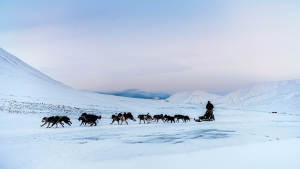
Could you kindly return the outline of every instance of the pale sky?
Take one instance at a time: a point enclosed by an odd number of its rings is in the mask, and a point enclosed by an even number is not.
[[[228,91],[255,83],[265,81],[284,80],[300,78],[300,2],[288,0],[282,1],[270,0],[262,1],[248,0],[250,1],[200,0],[90,0],[50,0],[46,1],[24,0],[0,0],[0,47],[15,55],[24,61],[53,78],[77,89],[100,90],[121,90],[131,88],[154,91],[180,91],[197,89],[214,92],[221,92]]]

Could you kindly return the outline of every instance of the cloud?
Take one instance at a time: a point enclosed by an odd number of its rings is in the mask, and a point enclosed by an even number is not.
[[[100,7],[85,4],[81,7],[79,2],[74,3],[74,9],[59,10],[68,4],[67,0],[57,11],[54,15],[49,14],[48,10],[57,6],[54,2],[44,13],[41,9],[46,9],[47,5],[38,10],[47,19],[36,18],[28,22],[37,24],[20,24],[19,29],[0,29],[0,44],[5,49],[58,80],[76,88],[96,90],[121,90],[131,88],[138,88],[148,90],[161,90],[174,91],[194,89],[202,89],[210,91],[226,91],[261,81],[300,78],[299,59],[300,50],[298,46],[300,37],[300,27],[298,3],[289,2],[283,3],[271,3],[267,1],[254,4],[250,1],[238,2],[218,2],[214,3],[190,1],[183,4],[179,1],[174,2],[168,9],[169,3],[149,2],[144,5],[140,2],[125,3],[102,1]],[[30,16],[37,13],[28,11],[24,14]],[[13,19],[9,23],[17,24]],[[29,20],[24,17],[24,22]],[[155,12],[157,5],[159,9]],[[88,13],[84,13],[88,9]]]

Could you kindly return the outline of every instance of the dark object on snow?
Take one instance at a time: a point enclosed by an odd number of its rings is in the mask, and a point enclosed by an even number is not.
[[[72,123],[73,122],[71,122],[69,117],[65,116],[59,116],[60,118],[58,122],[63,126],[61,127],[64,127],[63,123],[61,122],[63,122],[69,125],[70,127]]]
[[[96,126],[97,124],[97,120],[102,118],[102,116],[98,116],[93,114],[82,113],[82,115],[77,119],[80,121],[81,121],[80,127],[82,124],[87,125],[85,124],[90,124],[90,126],[94,126],[92,125]]]
[[[166,115],[164,116],[165,122],[168,122],[175,123],[175,117],[173,116]]]
[[[114,113],[116,114],[112,115],[111,119],[112,117],[112,121],[111,124],[112,124],[116,121],[117,121],[119,125],[119,122],[121,119],[122,114],[120,113],[118,114]]]
[[[209,121],[214,121],[215,119],[214,120],[214,115],[212,115],[212,118],[206,119],[208,118],[204,118],[204,116],[200,116],[199,119],[195,119],[194,117],[194,121],[196,122]]]
[[[178,121],[180,120],[184,121],[184,115],[176,114],[178,115],[174,115],[174,117],[176,120],[176,122],[180,122]]]
[[[128,122],[127,120],[129,119],[135,121],[136,121],[131,112],[124,112],[123,114],[121,113],[116,114],[112,115],[112,120],[111,124],[112,124],[116,121],[117,121],[119,126],[120,122],[121,120],[121,126],[124,121],[128,126]]]
[[[71,126],[72,122],[71,122],[69,117],[65,116],[52,116],[48,117],[44,117],[42,120],[43,124],[40,126],[42,127],[47,124],[48,124],[47,127],[48,128],[50,128],[54,126],[55,124],[57,128],[59,123],[60,124],[61,124],[62,127],[64,127],[64,123],[69,124],[67,125]]]
[[[190,117],[189,116],[185,116],[184,115],[183,120],[186,124],[187,121],[190,121]]]
[[[164,115],[162,114],[158,115],[154,115],[153,117],[154,121],[156,121],[158,124],[159,120],[160,120],[164,122],[165,122],[164,119]]]
[[[180,122],[181,119],[182,121],[182,122],[186,123],[187,121],[191,121],[190,120],[189,116],[183,115],[182,115],[178,114],[180,115],[175,115],[174,117],[176,120],[176,122]]]
[[[121,126],[124,121],[128,126],[128,121],[127,120],[129,119],[133,121],[136,121],[132,114],[130,113],[132,112],[126,112],[128,113],[125,112],[120,116]]]
[[[126,111],[123,115],[123,117],[124,115],[126,122],[128,118],[129,119],[133,121],[137,121],[136,120],[133,116],[131,112],[127,112],[126,114]]]
[[[213,112],[213,110],[207,110],[205,114],[203,115],[205,116],[200,116],[199,119],[205,121],[214,121],[215,119]]]
[[[205,114],[203,115],[205,116],[200,116],[199,119],[193,119],[197,122],[206,121],[214,121],[215,119],[213,112],[214,107],[212,103],[211,105],[211,103],[209,100],[206,106],[206,110],[207,109]]]
[[[213,110],[214,108],[213,103],[212,105],[210,101],[209,100],[206,106],[206,109],[209,110]]]
[[[273,114],[277,114],[277,112],[272,112]]]
[[[149,123],[153,120],[152,116],[148,113],[146,115],[142,114],[138,115],[139,121],[139,123],[140,125],[142,120],[145,124],[146,120],[148,124]]]

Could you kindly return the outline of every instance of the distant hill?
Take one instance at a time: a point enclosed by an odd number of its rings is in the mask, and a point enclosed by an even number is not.
[[[197,90],[189,92],[179,92],[174,94],[168,98],[169,102],[180,104],[180,103],[187,104],[198,104],[202,105],[207,103],[208,100],[212,101],[214,104],[223,105],[234,107],[240,109],[246,109],[266,111],[278,111],[295,112],[300,113],[300,80],[287,80],[285,81],[269,82],[265,82],[260,84],[254,85],[250,87],[236,90],[224,96],[217,95]]]
[[[238,90],[234,91],[223,97],[219,101],[227,105],[236,106],[241,108],[245,107],[262,110],[270,111],[271,107],[273,112],[277,110],[289,111],[300,112],[300,80],[285,80],[287,81],[268,82],[262,83],[251,87]]]
[[[186,92],[179,92],[174,94],[168,98],[169,101],[173,103],[177,103],[192,104],[201,104],[203,105],[207,103],[207,101],[212,101],[214,102],[218,100],[221,96],[214,94],[213,94],[198,90],[194,91]]]
[[[137,89],[129,89],[121,91],[104,92],[100,91],[96,91],[96,93],[103,94],[119,96],[135,98],[152,99],[165,99],[169,97],[170,95],[170,94],[162,92],[152,92],[144,91]]]
[[[34,102],[50,104],[74,106],[89,107],[100,109],[104,112],[112,112],[125,111],[140,112],[153,110],[160,105],[163,101],[154,101],[145,99],[127,98],[118,96],[99,94],[93,92],[74,89],[50,77],[29,65],[24,62],[15,56],[0,48],[0,100],[8,100],[30,102]],[[152,94],[147,97],[159,96],[162,98],[167,97],[162,94]],[[146,96],[147,92],[139,92]],[[42,112],[45,110],[39,110]]]
[[[122,103],[120,106],[130,109],[129,102],[138,102],[142,104],[141,109],[145,107],[146,103],[153,107],[152,103],[144,99],[167,99],[170,103],[181,104],[206,104],[208,100],[212,101],[215,104],[224,105],[241,109],[247,109],[267,111],[278,111],[295,112],[300,113],[300,80],[290,80],[274,82],[266,82],[247,88],[236,90],[224,96],[209,93],[198,90],[189,92],[180,92],[172,95],[162,92],[149,92],[136,89],[130,89],[122,91],[110,92],[88,92],[75,90],[53,79],[30,66],[11,54],[0,48],[0,78],[1,82],[0,87],[0,98],[10,97],[13,96],[25,98],[38,98],[45,101],[49,101],[50,100],[57,103],[82,103],[93,104],[101,102],[102,105],[106,105],[107,108],[116,103]],[[136,111],[136,103],[131,105]],[[142,99],[132,99],[134,98],[144,98]],[[130,97],[126,99],[123,97]]]

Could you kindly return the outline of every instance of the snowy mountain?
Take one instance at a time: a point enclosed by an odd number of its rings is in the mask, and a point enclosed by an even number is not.
[[[168,98],[169,101],[173,103],[177,103],[192,104],[199,104],[203,105],[207,103],[207,101],[212,101],[214,102],[218,100],[221,96],[213,94],[198,90],[194,91],[186,92],[182,92],[176,93]]]
[[[151,109],[154,105],[148,101],[143,101],[139,99],[127,98],[94,93],[75,90],[51,78],[28,65],[19,59],[0,48],[0,80],[1,78],[0,93],[1,97],[8,96],[39,98],[43,98],[41,100],[58,104],[82,103],[91,104],[96,104],[101,103],[102,106],[110,107],[114,104],[116,104],[120,107],[125,107],[132,110],[136,110],[146,106]],[[247,88],[238,90],[223,96],[221,96],[197,90],[198,91],[181,92],[174,94],[167,99],[171,104],[187,104],[204,105],[209,100],[216,104],[220,104],[232,107],[266,111],[296,111],[300,110],[300,80],[289,80],[291,81],[270,82],[257,85]],[[139,106],[135,106],[135,102],[140,102]],[[163,101],[158,103],[163,105]]]
[[[269,82],[260,84],[247,88],[238,90],[231,93],[222,98],[220,98],[219,102],[234,106],[254,108],[262,110],[271,111],[270,108],[274,111],[279,110],[289,111],[293,110],[295,111],[300,110],[300,80],[287,80],[289,81]]]
[[[28,65],[21,60],[0,48],[0,78],[1,82],[0,89],[0,100],[4,98],[5,102],[9,100],[28,102],[32,103],[33,102],[80,107],[87,107],[91,109],[99,109],[98,111],[112,112],[125,111],[130,111],[134,112],[147,110],[148,111],[154,109],[164,103],[164,101],[155,101],[155,106],[153,100],[131,98],[109,95],[101,94],[73,89],[53,79]]]
[[[194,104],[198,104],[202,105],[207,103],[210,99],[213,103],[242,109],[250,109],[264,111],[288,111],[297,112],[300,108],[300,80],[287,80],[289,81],[269,82],[263,83],[247,88],[237,90],[230,93],[224,96],[220,96],[208,93],[201,91],[183,92],[177,93],[171,96],[168,100],[174,103]]]
[[[39,96],[47,94],[51,94],[52,95],[56,93],[60,90],[72,90],[71,88],[53,79],[33,68],[16,57],[10,54],[4,50],[0,48],[0,80],[1,78],[0,93],[8,95],[27,96]]]

